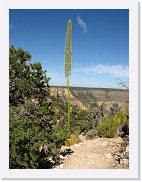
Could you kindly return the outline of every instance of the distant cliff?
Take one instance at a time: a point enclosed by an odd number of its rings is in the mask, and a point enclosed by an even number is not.
[[[77,87],[72,87],[70,88],[71,94],[71,103],[72,105],[76,105],[83,109],[87,109],[87,108],[92,102],[96,102],[99,104],[103,103],[104,102],[109,106],[111,106],[113,102],[114,103],[118,103],[121,107],[128,105],[129,101],[129,94],[128,90],[120,89],[99,88],[95,88]],[[51,87],[51,95],[58,96],[62,98],[66,103],[67,99],[67,87]]]

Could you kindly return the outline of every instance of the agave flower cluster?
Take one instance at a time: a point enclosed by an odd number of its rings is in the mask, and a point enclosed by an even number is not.
[[[72,61],[72,23],[70,19],[68,22],[66,33],[66,38],[65,47],[64,62],[65,78],[69,79],[67,78],[69,77],[71,73]]]

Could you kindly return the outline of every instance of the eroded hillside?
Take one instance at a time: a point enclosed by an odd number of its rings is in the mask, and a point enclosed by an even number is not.
[[[71,92],[71,103],[72,105],[76,105],[83,109],[85,109],[93,102],[98,102],[96,103],[101,104],[104,102],[106,103],[109,108],[113,103],[118,103],[121,107],[125,107],[129,102],[129,94],[127,90],[121,89],[117,89],[93,88],[86,88],[76,87],[72,87],[70,88]],[[67,100],[67,88],[65,87],[51,87],[51,95],[59,96],[60,97],[66,102]]]
[[[62,98],[62,99],[65,103],[67,100],[68,91],[67,88],[59,87],[51,87],[51,95],[52,95]],[[72,90],[70,94],[71,105],[77,106],[76,105],[81,108],[83,109],[87,109],[87,106],[84,104],[78,99],[73,95],[72,94]]]

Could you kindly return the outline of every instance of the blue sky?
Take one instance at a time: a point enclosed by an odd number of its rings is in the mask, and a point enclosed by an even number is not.
[[[69,18],[72,20],[72,74],[70,78],[71,86],[88,87],[117,88],[121,88],[118,84],[118,79],[127,82],[129,78],[129,14],[128,10],[62,10],[20,10],[10,10],[9,16],[10,46],[13,45],[17,48],[21,47],[28,51],[32,56],[31,62],[41,62],[44,70],[47,70],[47,75],[52,78],[49,83],[51,85],[62,86],[66,85],[66,82],[64,74],[64,49],[65,45],[66,29]]]

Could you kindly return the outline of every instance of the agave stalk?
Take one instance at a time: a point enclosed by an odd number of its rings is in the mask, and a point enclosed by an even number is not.
[[[68,133],[70,133],[70,77],[71,73],[72,59],[72,23],[70,19],[68,22],[66,33],[65,51],[64,54],[64,66],[65,76],[68,87]]]

